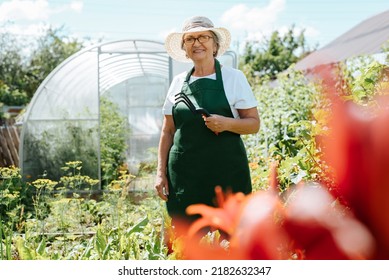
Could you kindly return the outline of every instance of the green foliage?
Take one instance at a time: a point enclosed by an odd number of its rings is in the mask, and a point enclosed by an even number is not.
[[[23,105],[29,102],[39,86],[51,71],[67,58],[78,51],[83,47],[84,43],[72,38],[62,35],[62,28],[55,28],[49,27],[44,35],[36,40],[34,43],[19,39],[17,36],[10,33],[0,33],[0,84],[6,85],[9,89],[7,95],[7,102],[3,102],[8,105]]]
[[[26,184],[21,180],[20,169],[11,165],[10,167],[4,167],[0,168],[0,220],[2,220],[3,224],[12,223],[12,226],[17,226],[17,225],[23,217],[22,216],[27,204],[28,206],[31,202],[31,192]]]
[[[63,173],[61,168],[66,162],[79,161],[83,162],[83,174],[94,178],[98,178],[98,169],[97,164],[98,160],[97,127],[86,127],[90,124],[80,121],[66,121],[57,123],[57,126],[48,126],[41,134],[30,134],[27,129],[24,144],[25,157],[27,161],[24,165],[24,178],[30,181],[43,177],[49,178],[58,182]]]
[[[106,186],[113,180],[117,179],[120,174],[119,166],[123,165],[126,148],[126,140],[129,134],[125,119],[120,114],[115,104],[101,97],[100,109],[101,119],[99,128],[97,122],[89,123],[81,121],[70,121],[66,120],[57,123],[57,126],[50,125],[41,133],[30,133],[27,129],[25,139],[25,158],[29,159],[24,168],[24,177],[30,181],[35,180],[44,176],[53,180],[59,181],[66,171],[59,168],[69,162],[82,162],[82,172],[83,176],[88,176],[92,178],[98,178],[98,154],[100,151],[102,186]],[[100,142],[98,140],[100,133]]]
[[[294,26],[292,26],[285,35],[280,35],[278,31],[273,32],[270,38],[259,44],[247,43],[246,46],[245,51],[240,60],[240,67],[245,74],[251,84],[254,85],[261,82],[262,78],[270,78],[271,80],[275,79],[278,74],[287,69],[293,64],[311,52],[308,47],[305,39],[304,30],[300,32],[297,36],[295,35]]]
[[[6,105],[19,106],[27,104],[28,100],[27,94],[25,92],[21,92],[17,89],[13,90],[10,89],[8,85],[4,84],[0,79],[0,103],[2,103]]]
[[[23,225],[24,219],[30,215],[26,212],[31,209],[29,206],[31,202],[31,194],[26,184],[22,182],[19,168],[12,166],[8,167],[1,167],[0,170],[0,260],[12,258],[13,243],[12,239],[14,230],[19,230]]]
[[[73,162],[67,162],[65,167],[62,168],[63,171],[65,171],[65,175],[60,178],[60,182],[64,189],[74,191],[81,190],[79,189],[89,190],[93,189],[94,186],[98,185],[99,181],[88,176],[84,175],[83,176],[81,172],[82,168],[82,162],[80,161],[75,161]]]
[[[370,56],[363,57],[358,57],[351,59],[345,63],[340,63],[338,69],[338,76],[337,85],[339,90],[343,95],[346,100],[351,100],[360,104],[368,104],[372,102],[377,95],[381,95],[389,82],[388,67],[385,63],[381,63]],[[389,58],[387,58],[387,65],[389,61]]]
[[[32,96],[45,78],[63,61],[70,56],[83,48],[83,43],[74,38],[70,38],[61,34],[63,28],[53,28],[51,27],[47,29],[46,34],[39,38],[37,42],[37,48],[32,51],[31,57],[27,65],[28,71],[26,77],[26,91]]]
[[[259,134],[246,136],[245,140],[251,166],[254,189],[267,189],[270,162],[279,161],[278,176],[281,190],[285,190],[290,184],[294,184],[303,179],[308,180],[317,179],[322,171],[319,162],[320,149],[316,146],[315,137],[321,132],[322,120],[326,115],[320,109],[324,107],[321,93],[314,85],[310,84],[301,73],[290,70],[286,73],[278,75],[277,86],[267,83],[257,86],[254,90],[259,103],[259,110],[261,118],[261,128]]]
[[[321,158],[321,148],[316,141],[317,137],[326,133],[328,129],[327,124],[329,116],[329,101],[323,93],[326,89],[320,83],[314,84],[308,82],[301,73],[290,70],[286,73],[277,76],[277,84],[264,81],[253,89],[259,102],[259,110],[261,118],[261,131],[256,135],[247,135],[245,140],[249,157],[254,189],[267,189],[270,165],[274,161],[278,161],[278,180],[281,191],[285,190],[302,180],[323,182],[330,186],[333,184],[327,164]],[[363,57],[354,59],[340,65],[337,72],[333,73],[337,79],[337,91],[346,100],[350,100],[365,105],[375,105],[375,96],[388,93],[389,86],[387,65],[378,62],[371,57]]]
[[[149,193],[147,198],[135,203],[133,196],[129,196],[128,188],[129,174],[123,174],[120,178],[110,184],[109,191],[97,200],[77,195],[70,196],[60,192],[53,195],[43,194],[47,191],[53,190],[57,182],[45,179],[40,179],[34,182],[30,187],[35,189],[34,201],[35,209],[22,221],[22,225],[16,234],[9,224],[5,224],[0,218],[0,259],[49,260],[81,260],[88,259],[93,260],[150,259],[167,259],[167,250],[163,238],[163,215],[166,211],[161,201],[156,198],[154,193]],[[79,163],[67,163],[68,171],[81,167]],[[20,178],[19,170],[12,170],[12,178]],[[10,170],[0,167],[1,174],[9,174]],[[11,184],[17,184],[16,180]],[[9,211],[5,215],[10,215]]]
[[[108,185],[113,180],[118,179],[120,172],[119,167],[124,163],[125,157],[125,152],[127,148],[127,139],[129,136],[129,129],[126,124],[126,120],[120,113],[117,105],[105,98],[101,97],[100,100],[100,117],[101,121],[100,132],[100,147],[101,159],[102,181],[102,185]]]
[[[26,83],[25,81],[26,69],[26,57],[23,56],[23,48],[27,47],[23,41],[18,40],[16,36],[9,33],[0,33],[0,83],[8,86],[11,92],[18,89],[20,92],[24,92]]]

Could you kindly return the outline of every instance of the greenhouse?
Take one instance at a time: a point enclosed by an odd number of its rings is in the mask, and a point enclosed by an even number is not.
[[[168,56],[162,43],[153,41],[139,40],[124,40],[99,44],[80,51],[63,62],[44,80],[36,92],[24,115],[19,153],[20,162],[23,178],[29,181],[44,177],[57,181],[62,175],[61,167],[64,167],[66,162],[81,161],[83,174],[101,180],[104,176],[103,172],[109,170],[107,157],[117,161],[119,156],[123,156],[125,164],[131,173],[136,174],[141,164],[155,161],[162,122],[161,110],[170,82],[175,75],[192,66],[188,64],[175,62]],[[229,51],[220,58],[222,64],[236,67],[237,59],[234,52]],[[119,150],[123,147],[123,155],[112,154],[112,150]]]

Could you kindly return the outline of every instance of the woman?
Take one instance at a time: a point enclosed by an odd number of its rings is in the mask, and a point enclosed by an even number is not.
[[[198,203],[214,205],[215,186],[221,186],[225,191],[240,192],[247,194],[251,192],[251,182],[246,152],[240,135],[255,133],[259,130],[259,119],[256,100],[246,79],[241,71],[225,66],[221,66],[216,57],[223,54],[229,47],[230,41],[230,32],[224,28],[215,28],[213,24],[208,18],[196,16],[185,21],[182,32],[169,34],[165,42],[165,46],[169,55],[178,61],[193,62],[194,66],[191,71],[176,76],[173,80],[163,107],[164,118],[158,153],[158,163],[156,181],[156,189],[160,197],[166,201],[168,212],[174,223],[175,218],[191,220],[185,213],[187,206]],[[192,113],[184,102],[177,102],[177,93],[184,93],[196,106],[204,108],[211,114],[207,117]]]

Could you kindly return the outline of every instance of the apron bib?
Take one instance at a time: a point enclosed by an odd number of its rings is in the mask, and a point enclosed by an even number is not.
[[[226,131],[217,135],[206,127],[201,115],[192,113],[186,105],[181,102],[173,105],[173,117],[176,129],[172,146],[169,153],[167,173],[169,182],[169,197],[167,203],[167,208],[170,216],[185,216],[185,210],[189,205],[200,203],[214,206],[215,186],[219,185],[224,190],[230,190],[236,192],[250,193],[252,189],[246,150],[239,134]],[[222,115],[228,117],[234,117],[224,91],[220,66],[219,62],[215,59],[216,80],[205,78],[198,79],[189,85],[189,79],[193,72],[194,68],[189,72],[183,85],[182,90],[191,100],[195,104],[206,109],[212,114]]]

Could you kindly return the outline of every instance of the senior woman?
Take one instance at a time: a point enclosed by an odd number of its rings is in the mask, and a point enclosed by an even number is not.
[[[191,222],[192,218],[186,215],[185,210],[189,205],[199,203],[215,206],[215,186],[221,186],[224,191],[250,193],[252,188],[246,151],[240,135],[256,133],[259,129],[260,122],[257,107],[257,102],[245,77],[241,71],[220,64],[216,57],[222,55],[229,48],[230,40],[230,32],[224,28],[215,28],[211,20],[201,16],[196,16],[188,19],[184,22],[182,32],[176,32],[168,35],[165,42],[165,47],[169,55],[174,59],[181,62],[193,62],[194,66],[190,71],[179,74],[172,80],[163,108],[164,117],[158,152],[158,163],[155,187],[160,198],[166,201],[167,209],[173,223],[176,218]],[[210,116],[194,114],[184,102],[177,102],[177,93],[184,94],[198,107],[202,107],[209,112]]]

